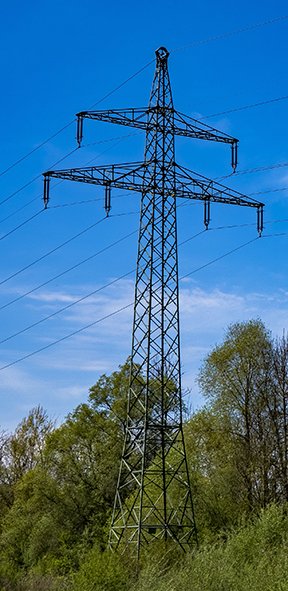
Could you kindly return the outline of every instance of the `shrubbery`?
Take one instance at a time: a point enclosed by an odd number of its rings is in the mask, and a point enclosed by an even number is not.
[[[139,565],[131,556],[112,553],[105,550],[121,454],[129,374],[128,363],[110,376],[102,376],[91,389],[88,400],[75,409],[61,426],[56,429],[41,407],[32,410],[11,435],[0,432],[0,591],[188,591],[288,591],[288,585],[288,365],[288,341],[285,337],[276,343],[260,321],[251,321],[229,327],[223,344],[215,348],[206,358],[200,376],[200,383],[206,398],[206,406],[191,417],[184,427],[188,462],[192,484],[200,548],[184,555],[174,543],[164,545],[160,542],[143,549]]]

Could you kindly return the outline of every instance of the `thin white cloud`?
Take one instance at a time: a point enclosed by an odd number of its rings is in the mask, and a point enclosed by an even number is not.
[[[116,370],[119,364],[124,362],[130,353],[133,310],[132,306],[117,315],[105,320],[26,361],[1,372],[0,396],[6,409],[17,400],[14,411],[6,410],[7,421],[3,422],[3,427],[11,424],[11,412],[16,422],[32,407],[39,403],[48,408],[49,412],[61,418],[77,404],[86,399],[89,387],[95,382],[102,373],[109,373]],[[192,400],[194,406],[199,406],[202,400],[195,382],[201,363],[210,350],[223,339],[225,330],[230,323],[260,317],[275,335],[280,335],[287,326],[288,293],[285,289],[263,293],[252,292],[242,293],[221,289],[204,289],[197,286],[193,280],[181,282],[180,294],[183,388],[192,388]],[[100,318],[133,301],[134,284],[132,280],[123,280],[103,293],[95,295],[54,318],[52,322],[44,323],[33,341],[34,345],[27,348],[28,352],[40,346],[51,342]],[[66,290],[45,292],[46,297],[38,301],[39,311],[45,313],[48,300],[53,310],[59,309],[59,296],[69,302],[80,295],[79,288],[70,288]],[[24,345],[19,356],[25,355]],[[85,285],[85,290],[89,291],[89,285]],[[5,361],[3,352],[2,365]],[[5,355],[10,353],[7,348]]]
[[[52,292],[43,292],[35,293],[28,295],[29,299],[36,300],[36,301],[50,304],[59,303],[70,303],[75,301],[79,296],[69,294],[65,293],[57,292],[50,291]]]

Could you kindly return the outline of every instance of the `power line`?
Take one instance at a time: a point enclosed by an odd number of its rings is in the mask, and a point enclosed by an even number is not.
[[[3,200],[0,203],[0,205],[4,204],[4,203],[12,198],[20,192],[32,184],[37,180],[42,177],[42,173],[40,173],[18,189]],[[75,152],[79,150],[78,146],[64,156],[62,157],[51,165],[51,168],[55,166],[61,162]],[[93,145],[105,143],[109,141],[114,141],[115,139],[117,140],[121,137],[120,141],[121,141],[127,137],[128,137],[132,134],[126,134],[126,135],[115,137],[117,138],[111,138],[111,140],[107,140],[103,141],[101,140],[98,142],[94,142]],[[105,153],[111,148],[107,148],[109,149],[104,151],[99,155],[96,157],[99,158],[101,154]],[[94,156],[93,161],[95,158]],[[59,184],[61,183],[56,183]]]
[[[131,137],[134,137],[141,134],[141,131],[136,132],[128,133],[117,136],[103,140],[99,140],[94,142],[83,144],[81,144],[81,149],[91,147],[97,145],[105,144],[113,142],[119,140],[121,141]]]
[[[137,233],[137,229],[116,241],[108,245],[102,249],[80,261],[74,265],[35,287],[8,302],[0,307],[0,311],[13,304],[57,279],[92,259],[126,239]],[[250,227],[255,225],[254,222],[250,223],[226,225],[209,228],[209,232],[217,230]],[[283,219],[269,220],[266,221],[264,225],[288,222],[288,218],[281,218]],[[32,264],[19,270],[16,274],[17,275],[38,262],[40,260],[38,259],[32,262]],[[180,246],[192,239],[188,237],[188,239],[178,245]],[[206,232],[206,230],[204,230],[195,235],[195,237]],[[3,281],[5,282],[16,275],[14,274]],[[44,255],[49,257],[50,251]],[[177,205],[180,207],[186,205],[185,204]],[[61,206],[52,206],[56,208]],[[130,191],[127,195],[131,195]],[[60,244],[58,248],[62,248]],[[98,199],[102,201],[102,198]]]
[[[232,36],[282,21],[287,20],[288,15],[283,15],[278,17],[257,23],[252,24],[242,28],[223,33],[219,35],[213,36],[200,40],[196,40],[191,43],[181,47],[175,48],[171,52],[176,52],[191,47],[208,43],[212,41],[220,40]],[[9,171],[33,154],[72,125],[76,120],[74,117],[73,119],[43,141],[37,146],[25,154],[10,165],[5,169],[0,172],[0,177],[4,175]],[[154,58],[142,67],[106,94],[100,99],[88,107],[89,110],[95,107],[120,89],[130,81],[136,77],[151,65],[155,61]],[[201,117],[200,119],[206,119],[233,112],[251,108],[287,99],[288,96],[284,96],[240,107],[233,108],[226,111],[221,112]],[[35,181],[38,177],[29,182],[31,183]],[[52,165],[55,166],[59,161]],[[29,185],[25,185],[24,188]]]
[[[286,96],[277,97],[272,99],[269,99],[238,107],[228,109],[228,110],[223,111],[216,113],[211,114],[198,118],[199,120],[203,120],[228,114],[235,112],[246,110],[253,108],[270,104],[286,100],[288,99],[288,95],[284,95]]]
[[[288,232],[282,232],[280,233],[264,234],[261,236],[264,238],[276,237],[283,236],[287,236],[288,234]]]
[[[286,167],[288,166],[288,161],[281,163],[276,163],[269,165],[259,167],[255,167],[238,171],[234,173],[220,177],[217,177],[217,180],[229,178],[231,177],[232,178],[240,175],[251,174],[258,172],[262,172],[275,169]]]
[[[42,192],[39,194],[27,203],[19,208],[18,208],[11,213],[7,216],[1,220],[0,219],[0,224],[6,221],[10,218],[17,214],[20,211],[24,209],[30,205],[37,200],[39,200],[42,196],[43,198],[43,192]],[[62,180],[56,183],[55,182],[54,188],[63,182]],[[48,208],[51,209],[51,207]]]
[[[1,205],[5,203],[15,196],[24,189],[31,185],[33,183],[41,177],[42,177],[42,172],[35,177],[29,181],[24,185],[5,198],[0,202],[0,206]],[[55,166],[61,162],[72,154],[80,148],[76,147],[71,151],[64,156],[62,157],[51,165],[51,168]]]
[[[42,283],[22,294],[11,300],[5,304],[0,307],[0,311],[15,303],[45,286],[57,279],[63,276],[73,270],[81,266],[87,262],[91,260],[97,256],[119,244],[128,238],[136,234],[137,234],[138,230],[134,230],[115,241],[109,244],[98,251],[89,256],[70,267],[66,269]],[[202,231],[180,243],[180,246],[197,236],[202,234],[206,232],[206,230],[202,230]],[[38,259],[31,264],[35,264],[40,259]],[[20,269],[18,274],[25,269]],[[50,254],[46,252],[47,256]]]
[[[264,172],[270,170],[287,167],[288,165],[288,161],[281,163],[274,163],[270,165],[255,167],[238,171],[219,177],[215,177],[215,180],[223,180],[228,178],[232,178],[239,175],[251,174],[259,172]],[[40,174],[25,185],[20,188],[15,192],[5,199],[5,201],[0,202],[0,205],[18,193],[39,178],[43,174]],[[287,187],[281,187],[283,188],[264,190],[265,191],[254,192],[250,193],[249,196],[261,194],[263,193],[278,192],[287,190]],[[0,223],[4,222],[10,217],[11,217],[28,205],[34,201],[42,196],[42,193],[37,197],[2,220],[0,220]],[[54,166],[78,149],[78,147],[65,156],[60,160],[51,166]],[[106,150],[96,157],[97,160],[103,153],[109,151]],[[59,206],[49,206],[49,208],[54,207],[61,207],[61,203]],[[63,182],[62,180],[54,186],[56,186]],[[96,159],[94,158],[87,163],[91,162]],[[125,136],[122,137],[125,139]]]
[[[261,191],[256,191],[248,194],[251,196],[252,195],[268,194],[271,193],[282,192],[288,190],[288,187],[279,187],[281,188],[277,188],[269,189]]]
[[[181,280],[188,277],[197,272],[215,263],[233,253],[236,252],[252,243],[261,238],[258,235],[257,237],[248,241],[229,251],[219,256],[198,268],[186,274],[180,278]]]
[[[109,97],[115,92],[121,88],[126,84],[137,76],[150,66],[151,64],[155,62],[155,58],[151,60],[133,74],[126,79],[126,80],[117,86],[111,91],[109,92],[103,97],[99,100],[93,104],[89,106],[87,110],[90,110],[102,102],[107,98]]]
[[[1,340],[0,345],[22,334],[48,320],[69,309],[75,305],[84,301],[92,296],[109,287],[132,274],[135,270],[134,268],[126,273],[104,285],[96,289],[72,302],[41,319],[33,323]]]
[[[13,278],[17,276],[26,270],[30,268],[39,262],[73,241],[101,223],[108,218],[105,216],[93,224],[86,227],[82,230],[68,239],[36,259],[27,265],[21,268],[12,274],[1,281],[0,282],[0,286],[4,284]]]
[[[43,141],[37,146],[11,164],[7,168],[0,172],[0,177],[4,175],[9,171],[22,162],[41,148],[73,124],[76,120],[75,118],[69,122],[53,134]],[[153,59],[121,83],[88,108],[89,110],[102,102],[113,94],[146,69],[150,65],[156,60]]]
[[[199,120],[207,119],[236,111],[240,111],[246,109],[279,101],[288,99],[288,95],[276,98],[265,101],[260,102],[231,109],[217,113],[204,116],[199,118]],[[241,171],[220,177],[216,178],[223,179],[231,177],[229,176],[234,176],[234,174],[247,174],[255,172],[259,172],[275,168],[282,167],[286,167],[288,163],[279,164],[271,165],[271,167],[262,167]],[[22,186],[6,198],[0,202],[0,206],[6,202],[15,196],[20,192],[32,184],[41,177],[42,177],[42,173],[41,173],[35,177]],[[104,143],[110,142],[118,139],[121,141],[127,138],[138,134],[139,132],[133,133],[115,137],[108,140],[102,140],[81,146],[83,147],[87,147]],[[26,204],[0,221],[0,224],[10,218],[33,202],[39,197],[41,197],[41,193],[39,196],[30,201]],[[52,163],[51,168],[58,164],[73,153],[79,149],[77,147],[53,164]],[[139,72],[132,76],[132,78],[149,65],[155,60],[152,60],[142,68]],[[72,123],[66,125],[58,131],[53,137],[59,133],[69,125]],[[49,141],[50,137],[49,139],[43,142],[39,147],[40,147]],[[95,158],[98,158],[104,153],[110,149],[109,148]],[[0,175],[1,176],[6,171],[3,171]],[[99,101],[100,103],[105,97]],[[37,149],[36,147],[31,153]],[[13,168],[12,164],[9,168]],[[123,86],[128,80],[127,81],[122,84]],[[91,161],[95,160],[93,158]],[[99,103],[95,103],[95,105]],[[21,160],[25,158],[23,157]]]
[[[125,135],[112,138],[111,137],[111,141],[116,139],[118,141],[108,148],[104,150],[99,154],[91,159],[88,160],[86,164],[90,164],[89,163],[99,159],[101,156],[109,151],[127,138],[135,134],[127,134]],[[43,193],[41,193],[26,204],[17,209],[13,212],[0,221],[0,224],[12,217],[32,203],[38,199],[42,197]],[[18,193],[37,180],[38,178],[42,177],[42,173],[41,173],[26,184],[18,189],[16,192],[9,196],[7,200],[11,198]],[[69,153],[60,160],[52,165],[51,168],[63,160],[75,151],[76,151],[80,148],[76,147],[73,151]],[[93,145],[105,143],[100,140],[99,142],[95,142]],[[54,187],[65,181],[61,180],[55,184]]]
[[[82,260],[70,267],[66,269],[37,286],[11,300],[5,304],[0,307],[0,311],[15,303],[45,286],[57,279],[63,276],[73,270],[77,268],[113,247],[119,244],[125,240],[133,235],[137,234],[138,230],[135,230],[110,244]]]
[[[20,224],[11,230],[1,237],[0,236],[0,241],[4,239],[25,225],[31,221],[44,211],[44,209],[42,209],[33,215],[25,220]],[[269,169],[276,168],[288,165],[288,161],[287,163],[280,163],[272,165],[269,167],[260,167],[252,169],[248,169],[243,171],[237,172],[227,176],[232,176],[235,174],[244,174],[259,171],[265,169],[265,170]],[[86,200],[78,201],[70,203],[62,204],[58,204],[54,206],[49,206],[49,209],[63,207],[70,207],[81,204],[87,203],[98,202],[102,200],[102,198],[98,198],[91,200]],[[288,190],[288,186],[275,189],[269,189],[261,191],[254,192],[247,194],[250,196],[283,191]],[[57,186],[64,181],[60,181],[54,186]],[[138,212],[128,212],[129,214],[133,214]],[[233,227],[239,227],[239,225],[233,225]],[[246,226],[251,224],[245,224],[241,227]],[[277,223],[275,222],[265,222],[268,223]],[[222,179],[227,177],[218,177]],[[125,195],[131,195],[130,192]],[[123,195],[119,196],[119,197],[123,198]],[[187,199],[186,205],[189,201]],[[114,199],[118,197],[117,195]],[[185,204],[182,204],[183,207]],[[277,220],[280,222],[281,220]],[[0,281],[0,285],[2,284]],[[0,306],[0,310],[2,309]],[[91,159],[94,160],[95,158]],[[31,200],[34,201],[35,199]]]
[[[255,226],[255,224],[256,223],[252,222],[250,223],[236,224],[226,225],[214,227],[209,227],[208,230],[210,232],[215,230],[230,229],[248,227]],[[265,220],[265,227],[269,224],[283,223],[288,222],[288,218],[281,218],[283,219],[269,220]],[[262,236],[263,238],[263,233]]]
[[[4,175],[13,168],[26,159],[57,136],[73,124],[76,120],[75,117],[74,119],[61,128],[56,132],[43,141],[37,146],[10,165],[7,168],[0,172],[0,177]]]
[[[103,201],[103,197],[98,197],[100,198],[95,198],[93,199],[76,201],[68,203],[62,203],[54,205],[48,205],[47,209],[56,209],[68,207],[73,207],[78,205],[89,204]]]
[[[184,46],[175,48],[171,52],[176,52],[191,47],[208,43],[212,41],[220,40],[228,37],[268,25],[283,21],[287,19],[288,15],[284,15],[278,17],[250,25],[246,27],[234,30],[214,36],[195,41]],[[25,154],[10,165],[5,169],[0,172],[0,177],[4,175],[13,168],[40,149],[50,141],[56,137],[69,127],[75,122],[75,118],[69,122],[54,133],[44,140],[37,146]],[[125,85],[141,73],[155,61],[154,58],[141,68],[106,94],[100,99],[88,107],[88,110],[92,109]],[[241,110],[248,107],[242,107],[234,109],[222,113],[209,115],[200,119],[203,119],[231,112],[235,110]],[[273,101],[273,98],[271,101],[251,105],[251,107],[257,106],[261,104],[266,104]],[[274,101],[281,100],[283,100],[288,97],[282,97],[284,98],[274,99]]]
[[[64,341],[71,337],[76,335],[101,322],[114,316],[120,312],[132,306],[134,304],[130,303],[115,311],[110,313],[91,323],[65,336],[58,339],[49,344],[42,347],[37,350],[30,353],[6,365],[1,367],[0,370],[1,371],[37,354],[52,347],[59,343]]]
[[[26,270],[30,268],[39,262],[73,241],[95,227],[103,221],[109,219],[105,216],[93,224],[88,226],[78,233],[74,235],[70,238],[49,251],[45,253],[27,265],[21,268],[12,274],[1,281],[0,282],[0,286],[7,282],[16,276],[17,276]],[[116,217],[122,217],[130,215],[134,215],[138,213],[138,210],[133,212],[127,212],[115,214],[109,216],[110,219]]]
[[[221,34],[212,36],[192,42],[183,46],[178,47],[173,49],[171,53],[182,51],[188,48],[193,47],[220,40],[236,35],[251,31],[268,25],[273,24],[279,23],[288,19],[288,15],[281,15],[281,16],[256,23],[251,24],[245,27],[240,28],[225,32]]]
[[[30,201],[25,205],[17,209],[9,215],[4,218],[5,219],[0,220],[0,224],[16,214],[17,213],[22,210],[30,204],[42,197],[42,193]],[[126,135],[119,138],[114,138],[119,140],[107,149],[101,152],[98,156],[94,157],[87,162],[87,164],[96,160],[102,156],[105,153],[111,149],[116,146],[128,136]],[[34,218],[36,216],[32,216],[25,220],[18,226],[9,231],[3,238],[11,234],[20,228]],[[59,182],[55,183],[54,188],[65,181],[61,180]],[[54,206],[49,206],[49,209],[59,207],[61,207],[61,204]],[[101,198],[93,200],[96,201],[100,201]],[[78,149],[77,147],[74,151]],[[64,205],[68,206],[69,204]],[[102,143],[101,141],[98,143]]]
[[[53,209],[65,207],[72,207],[85,204],[89,204],[103,201],[103,196],[98,198],[81,200],[53,205],[49,205],[47,209]],[[246,194],[248,196],[260,195],[278,192],[282,192],[288,190],[288,187],[281,187],[279,188],[271,188],[260,191],[251,192]],[[118,199],[125,197],[133,197],[131,191],[130,191],[122,195],[117,195],[113,197],[113,200]],[[190,200],[191,205],[194,204]],[[59,181],[62,182],[64,181]]]
[[[210,37],[198,40],[184,46],[175,48],[172,52],[182,51],[184,49],[223,39],[261,27],[283,21],[287,19],[288,15],[285,15],[257,23],[238,29]],[[0,172],[0,177],[22,162],[64,131],[74,123],[77,120],[74,118],[47,138],[37,146],[19,158],[5,169]],[[264,101],[230,109],[229,110],[200,117],[201,120],[228,114],[233,112],[256,107],[283,100],[287,100],[288,96],[284,96]],[[154,61],[155,61],[154,58],[112,90],[106,94],[100,99],[88,107],[88,110],[92,109],[116,92],[149,67]]]
[[[20,224],[13,228],[0,238],[0,241],[4,239],[31,221],[37,216],[44,211],[44,208],[25,220]],[[31,184],[40,177],[42,177],[42,173],[37,176],[0,203],[0,205],[11,198],[25,188]],[[0,220],[0,223],[2,223],[33,202],[37,199],[43,195],[41,194],[34,198],[27,204],[18,209],[2,220]],[[95,141],[94,145],[98,143],[101,144],[110,141],[118,140],[114,146],[133,134],[124,135],[108,140],[96,142]],[[52,167],[62,161],[66,158],[71,154],[79,149],[78,146],[55,163],[51,165]],[[111,149],[110,147],[99,154],[96,158],[97,159],[104,153],[105,153]],[[64,181],[60,181],[54,186],[57,186]],[[88,163],[95,160],[95,156],[93,159],[89,160]]]
[[[15,210],[7,216],[6,217],[1,219],[0,222],[0,224],[3,223],[15,215],[20,211],[21,211],[30,205],[37,200],[38,200],[41,195],[37,195],[36,197],[31,200],[27,203],[16,210]]]
[[[130,303],[117,309],[110,313],[80,328],[56,340],[21,357],[1,367],[0,368],[0,372],[12,366],[56,345],[96,325],[105,320],[110,318],[127,309],[133,306],[133,302]],[[180,281],[188,276],[193,274],[220,260],[229,255],[254,242],[260,238],[258,237],[246,242],[203,265],[179,278]]]
[[[103,202],[103,197],[99,197],[99,198],[80,200],[72,202],[62,203],[54,205],[48,205],[47,209],[56,209],[64,207],[71,207],[84,204],[89,204],[97,202]],[[123,197],[132,196],[133,196],[132,191],[127,191],[129,192],[118,195],[113,196],[113,200],[118,199],[123,199]],[[65,181],[60,181],[63,182]]]
[[[5,234],[1,236],[0,237],[0,241],[1,241],[8,237],[15,232],[24,226],[37,217],[44,211],[45,211],[45,208],[43,208],[37,212],[33,215],[25,220],[17,226],[12,229]]]
[[[288,166],[288,162],[283,162],[285,163],[277,163],[270,165],[260,167],[256,167],[248,169],[244,169],[243,171],[236,171],[236,175],[248,174],[258,172],[280,168],[286,167]]]
[[[231,113],[269,104],[288,99],[288,95],[278,97],[242,106],[233,108],[220,112],[200,117],[199,120],[203,120]],[[75,121],[75,118],[74,120],[62,128],[25,156],[0,174],[0,176],[6,172],[15,165],[27,157],[65,129]],[[118,139],[122,140],[132,136],[138,135],[139,131],[135,133],[128,134],[105,140],[101,140],[87,144],[81,146],[83,148],[110,142]],[[16,195],[41,177],[43,174],[39,174],[17,190],[0,203],[0,205]],[[5,218],[0,221],[2,223],[30,204],[38,198],[38,196]],[[267,166],[265,168],[261,168],[247,171],[239,171],[235,174],[246,174],[263,170],[268,170]],[[75,148],[72,152],[68,153],[63,159],[59,160],[50,167],[52,167],[56,165],[79,148]],[[218,178],[227,178],[233,175],[231,174]],[[152,63],[152,59],[143,69]],[[283,166],[287,166],[288,163],[284,163]],[[279,167],[275,164],[275,168]],[[252,194],[258,194],[257,192]]]
[[[118,277],[106,284],[101,286],[98,288],[70,303],[54,312],[43,318],[7,337],[1,340],[0,345],[14,338],[46,321],[79,303],[85,300],[99,292],[113,285],[119,281],[130,275],[135,272],[135,268]],[[109,248],[118,244],[128,237],[136,233],[138,231],[133,231],[133,232],[121,239],[116,241],[112,244],[98,252],[97,255],[102,253]],[[181,245],[185,244],[206,232],[206,230],[202,230],[202,231],[188,238],[179,244]],[[30,294],[49,282],[52,280],[50,280],[28,292]],[[93,257],[89,257],[86,261],[92,258]],[[61,276],[63,273],[57,276],[57,277]],[[17,298],[18,300],[21,298]]]

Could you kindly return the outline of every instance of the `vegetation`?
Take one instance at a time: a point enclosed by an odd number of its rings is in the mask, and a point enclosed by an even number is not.
[[[224,341],[206,357],[198,379],[207,404],[187,421],[184,429],[200,544],[200,548],[184,556],[174,546],[154,545],[143,554],[139,570],[131,557],[112,554],[105,550],[122,446],[129,368],[127,363],[110,376],[102,376],[90,390],[88,400],[76,408],[60,427],[55,427],[41,407],[34,408],[12,434],[0,433],[0,591],[144,591],[181,591],[188,588],[201,591],[271,591],[288,589],[288,366],[288,339],[275,340],[259,320],[232,325],[228,329]]]

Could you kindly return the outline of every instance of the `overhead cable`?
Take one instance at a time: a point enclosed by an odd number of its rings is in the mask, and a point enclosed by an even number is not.
[[[15,360],[0,367],[0,371],[7,369],[12,366],[48,349],[76,335],[81,333],[98,324],[104,321],[133,306],[133,302],[131,302],[126,305],[121,307],[106,315],[60,338],[51,342],[46,345],[35,350]],[[187,274],[186,274],[178,279],[181,280],[199,271],[231,254],[260,239],[259,237],[244,243],[207,263],[201,266]]]

